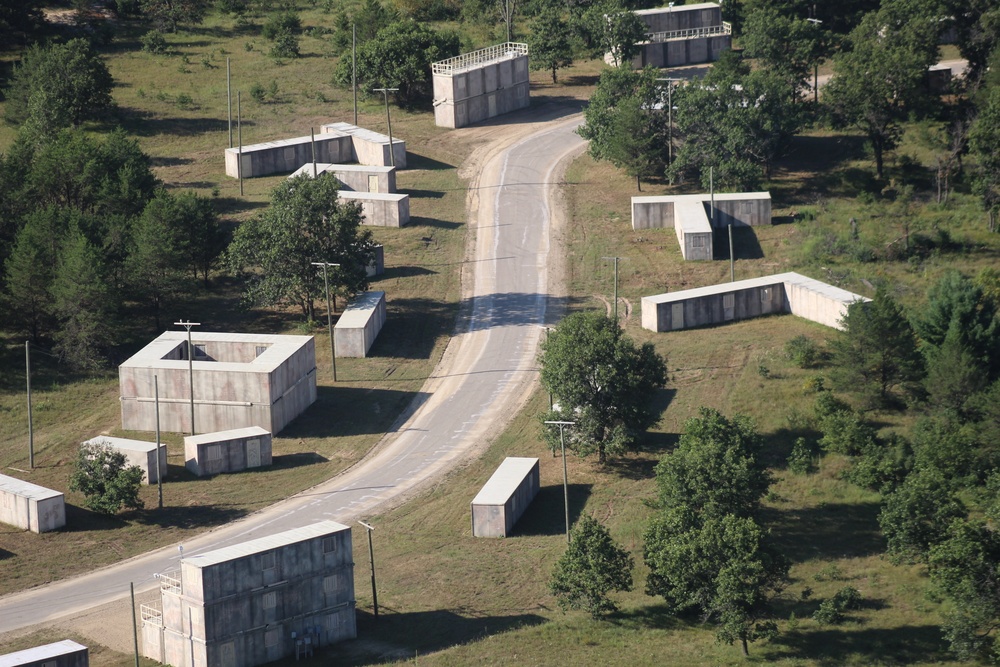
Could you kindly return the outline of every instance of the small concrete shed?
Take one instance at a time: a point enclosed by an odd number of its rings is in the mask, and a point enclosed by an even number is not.
[[[391,193],[357,192],[342,189],[339,193],[340,198],[347,201],[358,201],[361,205],[364,218],[362,224],[368,226],[393,227],[401,227],[407,225],[410,220],[409,194]]]
[[[349,357],[364,358],[378,335],[386,319],[386,300],[384,291],[369,291],[357,295],[346,308],[334,328],[335,346],[337,357]]]
[[[71,640],[63,640],[56,642],[11,653],[0,655],[0,667],[89,667],[89,648]]]
[[[0,475],[0,522],[37,533],[50,532],[66,525],[64,494],[38,485],[5,475]]]
[[[272,434],[259,426],[242,428],[184,437],[185,467],[197,476],[236,472],[246,469],[272,465]]]
[[[143,471],[143,484],[155,484],[159,481],[157,477],[156,443],[116,437],[104,436],[99,436],[81,443],[85,445],[98,445],[105,444],[125,455],[128,465],[137,466]],[[163,477],[167,476],[168,469],[167,460],[167,446],[161,443],[159,450],[159,470]]]
[[[539,458],[507,457],[471,502],[472,532],[474,537],[506,537],[540,490]]]
[[[385,193],[396,193],[396,168],[391,166],[373,166],[346,164],[316,163],[315,167],[310,161],[299,168],[289,176],[290,179],[303,175],[310,177],[325,173],[333,175],[346,189],[358,192]]]

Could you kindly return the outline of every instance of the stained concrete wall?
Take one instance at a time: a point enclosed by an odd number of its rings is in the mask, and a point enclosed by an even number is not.
[[[506,537],[540,490],[539,463],[538,458],[507,457],[494,473],[471,503],[472,533],[474,537]]]
[[[89,667],[89,648],[71,640],[63,640],[56,642],[31,648],[16,652],[0,655],[0,667]]]
[[[463,55],[445,62],[462,63],[464,58],[470,63],[446,69],[436,67],[433,76],[435,124],[442,127],[458,128],[477,123],[530,105],[529,66],[526,45],[511,44],[508,51],[501,45]],[[475,57],[479,53],[495,55],[481,60]]]
[[[138,466],[143,472],[143,483],[148,484],[156,484],[159,480],[157,476],[157,447],[155,442],[144,441],[106,436],[99,436],[81,443],[85,445],[100,445],[104,444],[125,455],[128,466]],[[166,445],[161,443],[159,450],[159,470],[161,475],[166,478],[168,470]]]
[[[407,165],[406,145],[404,141],[394,136],[392,140],[392,153],[390,157],[389,136],[344,122],[321,125],[321,131],[324,135],[329,134],[339,136],[350,137],[353,154],[352,160],[341,161],[355,161],[362,165],[377,166],[394,166],[399,169],[404,169]]]
[[[251,468],[264,467],[272,464],[272,435],[258,426],[184,437],[185,467],[197,476],[202,476],[235,472]]]
[[[385,272],[384,246],[380,244],[374,247],[374,253],[372,261],[366,268],[366,276],[370,278],[383,275]]]
[[[396,168],[389,166],[375,166],[316,163],[315,168],[316,175],[324,173],[334,176],[346,189],[359,192],[382,193],[396,193]],[[301,175],[314,176],[313,163],[307,163],[294,172],[289,178],[293,178]]]
[[[0,522],[36,533],[48,532],[65,526],[66,521],[65,514],[64,494],[35,484],[4,475],[0,475]]]
[[[338,196],[343,200],[356,201],[361,204],[364,220],[362,224],[369,226],[392,227],[402,227],[409,223],[410,217],[409,195],[405,194],[354,192],[341,189]]]
[[[244,146],[225,149],[226,167],[226,175],[237,179],[240,175],[238,165],[242,158],[242,178],[249,178],[294,171],[304,164],[313,160],[312,145],[312,137],[304,136]],[[355,161],[352,138],[346,135],[322,134],[315,135],[316,162],[331,163]]]
[[[668,32],[709,27],[722,24],[721,5],[714,3],[700,3],[696,4],[640,10],[634,12],[646,26],[648,33]]]
[[[796,273],[786,273],[642,298],[642,327],[652,331],[661,332],[707,326],[774,313],[790,313],[839,329],[839,321],[850,304],[856,301],[868,301],[864,297]]]
[[[247,363],[226,361],[202,361],[197,355],[193,363],[196,431],[202,433],[257,426],[276,434],[316,400],[315,347],[313,337],[239,334],[199,333],[192,338],[195,345],[228,340],[246,343],[253,348],[262,347],[262,353]],[[169,432],[190,432],[190,394],[185,332],[166,332],[119,367],[123,429],[129,430],[155,431],[154,376],[158,376],[159,384],[161,430]]]
[[[712,35],[672,39],[660,42],[645,42],[639,45],[641,50],[633,59],[632,63],[634,68],[649,66],[660,68],[678,67],[718,61],[724,51],[732,49],[732,37],[727,34]],[[604,59],[610,63],[609,56]]]
[[[334,328],[335,346],[337,357],[351,357],[358,358],[365,357],[378,335],[386,319],[386,300],[384,291],[369,291],[357,295],[346,308]]]

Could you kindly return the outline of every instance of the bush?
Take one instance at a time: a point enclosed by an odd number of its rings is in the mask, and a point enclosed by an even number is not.
[[[143,471],[137,466],[126,466],[127,460],[123,453],[114,449],[104,442],[81,445],[75,463],[75,467],[70,479],[70,489],[84,494],[85,500],[84,504],[90,509],[101,514],[114,515],[123,508],[130,509],[142,509],[145,503],[138,497],[143,477]]]
[[[798,335],[787,342],[785,346],[785,354],[792,362],[801,368],[809,368],[816,364],[820,357],[820,351],[816,343],[804,335]]]
[[[266,93],[265,89],[259,82],[255,82],[251,87],[249,93],[252,99],[259,103],[265,103]]]
[[[299,40],[295,35],[289,32],[285,32],[278,35],[272,48],[268,54],[273,58],[298,58],[300,54]]]
[[[805,438],[800,437],[796,439],[787,461],[788,468],[794,473],[803,475],[812,472],[814,468],[813,463],[813,458],[814,454],[813,449]]]
[[[262,27],[262,36],[269,40],[276,41],[284,35],[295,35],[301,32],[301,21],[297,13],[290,11],[286,11],[270,16]]]
[[[142,50],[149,53],[158,54],[166,53],[167,47],[167,43],[162,32],[154,29],[149,31],[143,35],[140,39],[142,46]]]
[[[842,623],[845,619],[844,615],[837,609],[836,605],[832,599],[828,599],[823,601],[813,615],[813,619],[817,622],[824,625],[836,625]]]
[[[842,623],[846,618],[843,612],[851,610],[856,610],[861,608],[863,600],[861,593],[855,587],[847,586],[838,591],[833,597],[822,602],[817,610],[813,615],[813,619],[822,624],[834,625]]]

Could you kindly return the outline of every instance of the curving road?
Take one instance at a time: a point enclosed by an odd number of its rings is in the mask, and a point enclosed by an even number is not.
[[[526,397],[535,378],[535,354],[549,299],[549,240],[554,190],[553,175],[564,159],[582,150],[584,143],[573,131],[583,120],[576,116],[546,123],[511,145],[494,146],[481,172],[471,178],[470,220],[477,221],[471,276],[464,277],[473,305],[434,373],[419,393],[427,399],[411,407],[411,415],[360,463],[331,480],[262,511],[183,544],[185,557],[324,519],[348,523],[400,501],[464,457],[482,447]],[[179,549],[173,545],[87,575],[0,598],[0,633],[52,620],[127,596],[127,581],[135,582],[137,593],[155,587],[154,574],[178,568]]]

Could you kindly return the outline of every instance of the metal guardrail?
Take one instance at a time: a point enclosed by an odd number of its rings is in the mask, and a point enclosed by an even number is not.
[[[732,25],[728,22],[723,22],[722,25],[711,26],[663,32],[651,33],[646,34],[650,42],[662,42],[674,39],[698,37],[718,35],[731,35],[732,31]]]
[[[172,571],[169,573],[160,573],[159,577],[161,590],[167,592],[178,594],[182,594],[182,583],[179,575],[179,571]]]
[[[432,64],[432,73],[450,75],[460,71],[472,68],[476,66],[528,54],[528,45],[524,43],[514,43],[510,42],[489,47],[440,61]]]
[[[140,607],[140,612],[142,623],[148,623],[162,627],[163,625],[162,614],[162,610],[152,606],[142,604]]]

